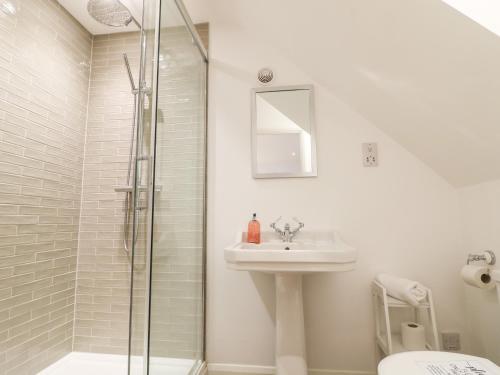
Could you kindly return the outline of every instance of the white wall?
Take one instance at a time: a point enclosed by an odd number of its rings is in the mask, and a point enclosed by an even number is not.
[[[346,103],[456,186],[464,186],[500,178],[500,152],[497,129],[500,110],[495,96],[500,88],[500,44],[497,36],[440,0],[405,1],[397,0],[357,1],[329,0],[300,1],[268,0],[210,0],[211,10],[224,12],[227,16],[224,22],[231,27],[237,27],[274,53],[279,52]],[[455,155],[461,155],[459,164]]]
[[[500,219],[500,180],[460,189],[460,195],[462,226],[462,234],[464,249],[463,259],[465,260],[468,252],[480,252],[488,249],[495,251],[497,256],[500,256],[500,232],[498,226]],[[466,307],[468,330],[470,335],[472,352],[477,355],[484,356],[500,365],[500,347],[499,343],[500,331],[499,319],[500,315],[500,303],[495,290],[486,291],[464,286],[466,293]],[[500,267],[497,263],[496,268]]]
[[[417,159],[337,98],[335,94],[310,78],[310,72],[298,69],[292,61],[281,55],[275,38],[272,45],[255,35],[275,35],[270,18],[274,15],[251,11],[251,5],[232,0],[213,0],[211,4],[211,42],[209,163],[208,334],[208,363],[233,363],[270,366],[274,365],[274,283],[271,276],[226,270],[223,248],[234,240],[236,232],[244,228],[252,212],[257,212],[265,229],[278,215],[300,217],[309,229],[338,229],[347,242],[359,249],[358,269],[352,273],[309,276],[305,278],[305,311],[309,365],[313,368],[374,371],[375,355],[370,282],[377,272],[386,271],[421,280],[434,290],[440,329],[465,330],[462,309],[463,289],[457,275],[463,261],[458,241],[458,198],[456,190]],[[311,179],[255,180],[251,178],[250,152],[250,89],[257,85],[256,76],[258,69],[271,66],[277,75],[276,85],[314,83],[316,92],[319,177]],[[370,169],[361,167],[361,142],[379,143],[380,167]],[[336,53],[325,44],[321,53],[329,56]],[[294,28],[297,20],[290,18],[287,27]]]

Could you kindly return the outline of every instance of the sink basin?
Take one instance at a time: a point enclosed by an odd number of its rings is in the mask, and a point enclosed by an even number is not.
[[[262,232],[261,237],[262,242],[258,245],[246,243],[246,233],[238,234],[238,242],[225,249],[225,257],[228,267],[235,270],[258,271],[271,273],[284,272],[297,272],[301,273],[347,271],[354,269],[357,253],[355,249],[343,242],[335,232],[312,232],[304,231],[299,233],[292,243],[282,242],[274,232]]]
[[[302,288],[302,274],[321,272],[340,272],[354,269],[357,256],[357,251],[342,241],[335,232],[324,232],[300,231],[293,242],[282,242],[275,232],[261,232],[261,244],[250,244],[246,242],[247,237],[246,233],[238,233],[237,242],[225,249],[225,258],[228,268],[240,271],[257,271],[275,274],[276,284],[276,347],[275,351],[277,375],[307,375],[307,369]]]

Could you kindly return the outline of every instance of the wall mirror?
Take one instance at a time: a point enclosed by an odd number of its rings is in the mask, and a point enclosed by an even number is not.
[[[300,86],[276,87],[259,88],[252,90],[252,169],[254,178],[317,177],[313,89],[313,85],[302,85]]]

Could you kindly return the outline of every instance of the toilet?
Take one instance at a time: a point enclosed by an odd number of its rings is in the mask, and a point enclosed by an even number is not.
[[[453,375],[458,374],[471,375],[475,374],[488,375],[500,375],[500,368],[492,362],[486,359],[478,357],[455,353],[431,351],[415,351],[413,352],[407,352],[391,355],[385,358],[379,363],[378,370],[378,375]]]

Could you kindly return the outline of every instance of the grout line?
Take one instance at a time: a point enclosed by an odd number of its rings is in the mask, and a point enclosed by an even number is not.
[[[88,132],[90,99],[92,76],[93,65],[94,43],[95,37],[96,36],[92,35],[92,41],[91,46],[89,74],[87,98],[86,125],[85,123],[85,139],[83,147],[82,176],[81,178],[80,201],[80,207],[78,219],[78,239],[75,270],[75,290],[74,301],[73,318],[72,347],[72,351],[74,351],[75,341],[77,302],[78,272],[79,257],[80,243],[80,237],[82,222],[82,213],[84,201],[84,194],[85,168],[85,164],[87,145]]]

